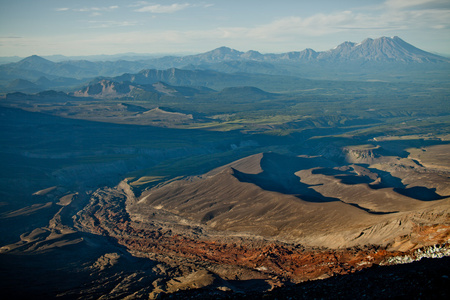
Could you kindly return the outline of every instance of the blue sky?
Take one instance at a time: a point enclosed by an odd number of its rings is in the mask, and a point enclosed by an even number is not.
[[[450,0],[311,0],[307,1],[299,0],[200,0],[175,0],[136,1],[114,0],[79,0],[75,1],[59,0],[0,0],[0,56],[51,55],[55,54],[72,55],[114,54],[131,52],[140,53],[196,53],[208,51],[221,46],[227,46],[241,51],[256,50],[265,53],[277,53],[311,48],[317,51],[327,50],[345,41],[359,42],[368,37],[399,36],[409,43],[427,51],[450,54]]]

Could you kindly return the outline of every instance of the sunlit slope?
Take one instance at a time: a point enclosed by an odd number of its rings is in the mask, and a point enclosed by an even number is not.
[[[158,211],[177,216],[186,222],[234,235],[254,235],[334,248],[362,244],[393,244],[396,237],[411,233],[414,222],[448,222],[449,198],[435,193],[432,187],[426,186],[421,187],[422,192],[428,192],[429,198],[423,199],[420,195],[408,194],[408,188],[399,188],[382,178],[381,172],[355,165],[339,166],[322,158],[304,157],[291,157],[270,153],[265,153],[248,157],[199,177],[171,182],[143,193],[139,201],[131,208],[132,212],[139,215],[154,214],[158,219]],[[441,181],[448,180],[442,176]]]

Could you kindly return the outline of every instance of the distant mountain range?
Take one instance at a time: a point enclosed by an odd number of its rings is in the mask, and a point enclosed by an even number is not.
[[[215,79],[222,79],[228,75],[211,72],[286,75],[306,78],[359,80],[386,79],[385,72],[402,73],[397,78],[410,75],[411,71],[421,75],[425,70],[450,69],[450,59],[421,50],[397,37],[382,37],[375,39],[366,39],[360,43],[345,42],[330,50],[319,52],[309,49],[278,54],[263,54],[254,50],[243,52],[225,47],[221,47],[205,53],[185,56],[170,56],[137,60],[96,61],[78,60],[71,60],[56,62],[34,55],[13,63],[0,65],[0,87],[4,92],[15,91],[35,92],[48,89],[75,89],[96,77],[115,77],[114,81],[126,81],[147,84],[163,81],[171,84],[186,85],[205,83],[200,85],[211,86],[206,83]],[[184,77],[181,69],[195,71]],[[200,70],[210,72],[200,74]],[[192,76],[196,78],[189,81]]]
[[[180,65],[214,63],[229,61],[261,61],[272,62],[289,61],[306,63],[317,62],[339,62],[358,61],[365,62],[369,61],[378,62],[433,63],[449,62],[449,59],[421,50],[404,41],[400,38],[396,36],[391,38],[387,37],[383,37],[376,39],[366,39],[360,43],[345,42],[330,50],[321,52],[317,52],[311,49],[307,49],[297,52],[290,52],[278,54],[262,54],[256,51],[241,52],[227,47],[223,47],[201,54],[176,58],[172,58],[173,63],[179,63]],[[162,58],[158,61],[167,61],[169,58]]]

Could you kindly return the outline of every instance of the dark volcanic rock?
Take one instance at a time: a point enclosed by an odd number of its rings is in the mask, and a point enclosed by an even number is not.
[[[377,266],[344,276],[338,276],[322,280],[314,280],[296,285],[279,288],[270,292],[258,293],[235,293],[209,290],[185,291],[161,297],[161,299],[209,299],[213,298],[218,299],[447,299],[450,294],[449,286],[450,282],[450,257],[438,259],[424,259],[415,263],[385,267]]]

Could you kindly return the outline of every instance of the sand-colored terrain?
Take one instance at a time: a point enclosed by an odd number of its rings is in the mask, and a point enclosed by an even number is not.
[[[167,182],[136,195],[125,180],[114,188],[102,189],[93,194],[88,205],[78,214],[75,223],[85,231],[112,237],[136,256],[149,258],[171,266],[190,266],[175,277],[165,272],[162,279],[154,282],[153,296],[162,293],[208,286],[209,288],[239,290],[230,280],[260,280],[269,288],[282,285],[284,281],[298,282],[354,272],[377,264],[389,264],[399,257],[415,257],[417,252],[439,244],[441,251],[447,251],[450,234],[450,200],[437,186],[449,183],[446,174],[418,166],[405,173],[406,178],[387,176],[385,169],[409,168],[415,162],[394,157],[370,158],[372,165],[347,163],[343,165],[321,157],[282,155],[274,153],[260,153],[234,162],[201,175]],[[425,171],[441,181],[426,181],[420,188],[406,184],[416,174],[420,177]]]
[[[449,183],[444,175],[431,172],[441,181],[425,182],[425,186],[410,188],[406,185],[402,187],[391,185],[376,168],[350,165],[332,167],[334,163],[321,158],[291,157],[270,153],[263,153],[246,158],[193,179],[174,181],[143,193],[136,203],[127,208],[132,217],[143,221],[156,220],[161,222],[169,215],[185,223],[229,234],[258,236],[311,246],[321,246],[329,248],[337,248],[375,244],[385,246],[393,244],[397,237],[410,234],[414,225],[423,223],[438,224],[448,222],[449,198],[436,192],[436,186]],[[412,176],[422,176],[423,168],[407,173],[409,182]],[[392,161],[383,159],[382,166],[389,166]],[[413,194],[414,188],[419,193]]]

